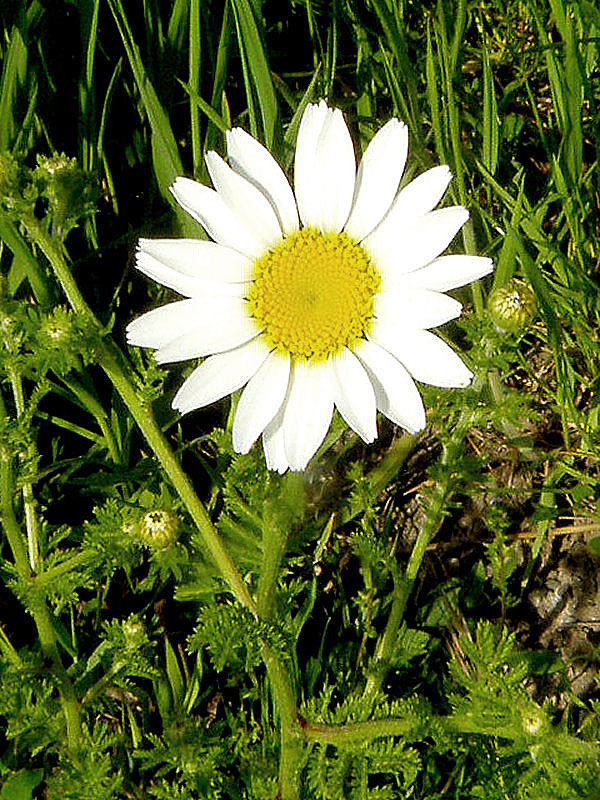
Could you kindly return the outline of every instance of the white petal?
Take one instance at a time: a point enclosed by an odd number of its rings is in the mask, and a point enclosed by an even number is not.
[[[252,230],[248,230],[234,215],[225,202],[216,191],[196,181],[187,178],[177,177],[170,190],[179,204],[204,227],[210,237],[220,244],[236,250],[251,259],[260,255],[265,250],[260,240]]]
[[[290,371],[290,357],[273,352],[268,357],[246,386],[238,404],[234,420],[232,435],[234,451],[246,454],[258,437],[282,406],[288,386]]]
[[[298,229],[299,225],[298,213],[294,196],[286,175],[268,150],[254,138],[241,128],[235,128],[226,132],[228,157],[233,168],[261,190],[269,200],[276,213],[284,233],[288,235]]]
[[[378,409],[393,422],[401,426],[411,433],[415,433],[425,427],[426,423],[425,413],[421,397],[412,379],[406,370],[394,356],[373,342],[363,341],[358,346],[355,352],[364,365],[374,388]]]
[[[397,287],[425,288],[442,292],[459,287],[477,280],[493,271],[493,260],[486,257],[463,255],[446,255],[438,258],[422,268],[401,276],[397,280]]]
[[[215,188],[233,215],[243,227],[252,232],[264,249],[281,240],[282,236],[281,228],[274,210],[268,200],[259,189],[227,165],[223,159],[213,150],[205,154],[205,159],[208,170]]]
[[[210,355],[235,348],[259,334],[260,330],[254,320],[246,313],[247,303],[239,298],[213,298],[211,305],[202,302],[202,314],[197,317],[194,325],[182,335],[170,341],[156,351],[154,356],[158,364],[170,363]]]
[[[409,220],[404,224],[390,225],[391,213],[378,228],[363,241],[362,245],[372,257],[383,274],[391,277],[413,271],[429,263],[445,249],[468,218],[468,212],[462,206],[439,209]]]
[[[314,364],[304,360],[294,362],[292,371],[289,395],[285,403],[283,433],[286,458],[291,470],[303,470],[322,442],[330,425],[333,413],[333,385],[330,362]]]
[[[138,243],[139,253],[147,254],[166,266],[184,275],[199,279],[229,283],[248,281],[251,273],[252,261],[235,250],[209,241],[190,239],[142,239]]]
[[[322,103],[317,106],[307,106],[300,126],[296,148],[295,178],[296,194],[300,216],[304,225],[317,227],[324,232],[338,233],[347,221],[353,199],[356,167],[352,141],[340,110],[328,108]]]
[[[197,323],[198,318],[202,313],[204,304],[197,299],[188,299],[161,306],[146,313],[129,323],[126,330],[128,344],[144,347],[157,348],[191,330]]]
[[[395,326],[400,324],[405,328],[416,328],[420,329],[436,327],[460,316],[462,306],[460,302],[444,294],[424,289],[402,288],[379,293],[375,300],[375,310],[374,329],[378,330],[380,326]]]
[[[426,330],[402,330],[399,325],[396,332],[386,331],[387,335],[378,333],[375,341],[390,352],[402,363],[415,379],[431,385],[442,387],[467,387],[473,377],[471,372],[453,350],[437,336]]]
[[[314,175],[314,165],[317,142],[329,111],[324,100],[317,104],[307,104],[300,123],[296,142],[294,172],[294,178],[295,194],[300,217],[306,225],[305,210],[309,209],[315,191],[314,182],[320,178]]]
[[[364,153],[358,169],[352,210],[344,229],[346,233],[357,241],[361,240],[376,227],[389,210],[395,197],[406,162],[408,149],[408,130],[405,124],[396,119],[392,119],[375,134]]]
[[[268,424],[263,433],[262,440],[266,463],[267,468],[282,474],[289,470],[289,465],[285,453],[283,430],[283,421],[285,405],[285,400],[284,404],[272,421]]]
[[[370,443],[377,437],[376,416],[376,402],[373,387],[364,369],[357,358],[349,351],[345,349],[332,359],[334,383],[334,403],[342,417],[350,427],[358,433],[365,442]]]
[[[441,165],[428,170],[415,178],[399,192],[390,210],[390,225],[405,225],[408,220],[426,214],[436,207],[442,198],[452,178],[452,173],[447,165]],[[387,217],[384,224],[388,224]]]
[[[191,374],[182,385],[173,400],[172,407],[183,414],[195,409],[208,405],[235,391],[245,384],[260,367],[269,354],[269,349],[259,337],[237,348],[208,358],[198,367]]]
[[[166,265],[146,252],[138,251],[136,259],[136,268],[154,280],[188,297],[201,297],[207,294],[218,296],[243,296],[246,292],[249,284],[237,283],[226,283],[213,279],[200,278],[184,274]]]

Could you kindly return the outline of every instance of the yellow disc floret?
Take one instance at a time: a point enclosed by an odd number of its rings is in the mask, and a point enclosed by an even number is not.
[[[263,331],[263,335],[270,346],[295,358],[323,360],[347,347],[352,347],[369,332],[374,312],[374,297],[380,286],[380,275],[365,250],[344,233],[336,234],[323,233],[313,228],[304,228],[289,236],[254,262],[251,285],[247,299],[251,314]]]

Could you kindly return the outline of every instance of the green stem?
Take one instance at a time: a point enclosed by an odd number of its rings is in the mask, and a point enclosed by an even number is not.
[[[300,787],[301,769],[304,756],[305,738],[299,722],[295,696],[288,670],[281,661],[263,645],[262,656],[266,666],[273,694],[280,718],[279,796],[280,800],[300,800]]]
[[[15,515],[13,505],[14,479],[12,467],[12,454],[8,446],[0,441],[0,515],[2,526],[7,538],[15,563],[18,572],[21,577],[28,579],[31,574],[30,565],[23,535]],[[5,427],[6,415],[3,398],[0,394],[0,432]]]
[[[122,354],[114,344],[103,340],[98,343],[99,363],[109,378],[136,422],[142,434],[178,493],[197,527],[205,547],[236,598],[256,616],[256,606],[231,558],[225,549],[205,509],[155,421],[150,409],[139,397],[127,375]],[[33,220],[24,220],[31,238],[36,242],[48,260],[55,273],[72,308],[78,313],[86,317],[101,331],[100,324],[82,296],[69,268],[64,250]]]
[[[256,606],[236,567],[224,547],[203,505],[197,496],[188,478],[177,461],[149,409],[140,399],[120,363],[120,354],[115,346],[103,342],[102,351],[102,366],[133,417],[150,447],[184,503],[198,530],[205,547],[238,600],[256,616]]]
[[[202,151],[200,137],[199,108],[193,97],[200,94],[199,78],[200,72],[200,47],[201,43],[200,28],[200,9],[199,0],[190,0],[189,23],[189,77],[188,84],[190,88],[190,114],[192,149],[193,175],[198,177],[202,161]]]
[[[274,602],[281,563],[283,557],[285,553],[287,542],[287,535],[280,528],[276,521],[266,521],[263,525],[263,560],[258,580],[257,597],[257,603],[258,613],[261,619],[268,620],[272,618],[274,610]]]
[[[22,490],[28,546],[29,562],[33,572],[37,572],[39,567],[40,539],[40,531],[39,520],[37,515],[33,490],[33,485],[29,480],[23,483]],[[21,377],[14,367],[8,367],[7,371],[11,383],[18,421],[22,418],[25,412],[25,403]],[[35,447],[30,441],[26,447],[26,453],[23,460],[35,458]]]
[[[32,610],[43,654],[51,662],[53,672],[57,679],[62,708],[66,723],[67,741],[68,747],[71,752],[76,752],[82,745],[82,732],[79,714],[79,705],[74,687],[60,657],[57,644],[56,637],[49,611],[43,600]]]
[[[263,646],[262,656],[266,665],[272,693],[280,718],[279,793],[281,800],[299,800],[301,767],[304,754],[304,738],[298,722],[296,695],[290,673],[282,658]],[[291,504],[301,487],[302,479],[297,473],[290,473],[280,480],[285,497],[277,496],[275,500],[276,507],[274,513],[270,513],[268,504],[264,512],[263,535],[263,560],[259,576],[257,594],[257,608],[260,619],[267,621],[272,620],[276,612],[275,600],[281,565],[287,547],[288,531],[281,526],[287,515],[281,512],[281,500],[286,505]]]
[[[308,742],[317,742],[323,744],[341,746],[366,742],[376,738],[387,736],[401,736],[405,737],[410,734],[417,725],[413,719],[401,719],[390,718],[386,719],[376,720],[334,726],[314,723],[306,723],[304,727],[304,734]]]
[[[489,721],[477,718],[470,712],[441,716],[430,716],[420,719],[391,718],[338,725],[328,725],[317,723],[305,723],[303,732],[307,741],[325,745],[344,746],[366,743],[374,739],[389,736],[400,736],[407,741],[422,741],[435,731],[444,730],[447,734],[458,735],[471,734],[504,738],[509,741],[518,742],[520,746],[525,746],[527,741],[524,737],[522,728],[507,714]],[[598,746],[593,742],[588,742],[571,735],[552,731],[552,744],[563,752],[577,755],[582,758],[598,756]],[[542,741],[545,737],[542,733],[537,741]]]

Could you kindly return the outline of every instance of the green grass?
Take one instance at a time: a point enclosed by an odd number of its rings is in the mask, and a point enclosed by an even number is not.
[[[356,0],[268,2],[257,0],[77,0],[71,3],[11,0],[0,14],[0,515],[2,522],[0,613],[0,800],[250,798],[383,800],[387,798],[597,798],[600,728],[598,604],[600,600],[599,421],[600,13],[593,2]],[[465,205],[471,214],[455,250],[493,257],[495,274],[458,294],[466,314],[443,331],[477,374],[468,391],[421,387],[428,412],[428,432],[413,438],[380,421],[380,438],[368,448],[335,424],[322,454],[303,476],[268,477],[259,447],[244,459],[232,454],[228,401],[179,420],[169,404],[189,365],[164,369],[123,341],[126,322],[169,296],[130,268],[139,236],[203,236],[199,227],[174,202],[168,188],[178,174],[209,182],[203,156],[211,148],[223,153],[225,130],[239,124],[268,146],[288,171],[305,103],[322,98],[343,109],[359,155],[381,123],[397,115],[411,131],[407,179],[438,163],[449,163],[454,177],[444,203]],[[535,308],[525,323],[503,333],[490,318],[487,300],[511,285],[533,293]],[[168,523],[157,541],[150,533],[157,509]],[[554,587],[558,605],[548,607],[547,586]]]

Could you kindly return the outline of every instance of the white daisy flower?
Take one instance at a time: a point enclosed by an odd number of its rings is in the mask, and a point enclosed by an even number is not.
[[[425,410],[414,380],[442,387],[465,387],[473,375],[451,348],[429,330],[459,316],[462,304],[442,293],[482,277],[493,269],[489,258],[460,255],[440,256],[469,216],[463,206],[434,210],[452,178],[447,166],[432,168],[398,191],[407,156],[407,126],[393,118],[373,137],[356,171],[353,143],[341,113],[322,102],[306,107],[299,129],[295,155],[295,195],[273,155],[239,127],[227,132],[228,164],[213,151],[205,158],[215,189],[186,178],[177,178],[171,189],[179,204],[203,226],[213,240],[139,240],[137,269],[187,298],[152,310],[128,325],[128,343],[154,349],[159,364],[206,357],[184,382],[172,403],[182,414],[207,405],[243,387],[233,423],[233,447],[246,454],[261,434],[268,468],[281,472],[304,469],[323,441],[335,408],[367,444],[376,439],[376,410],[411,433],[425,428]]]

